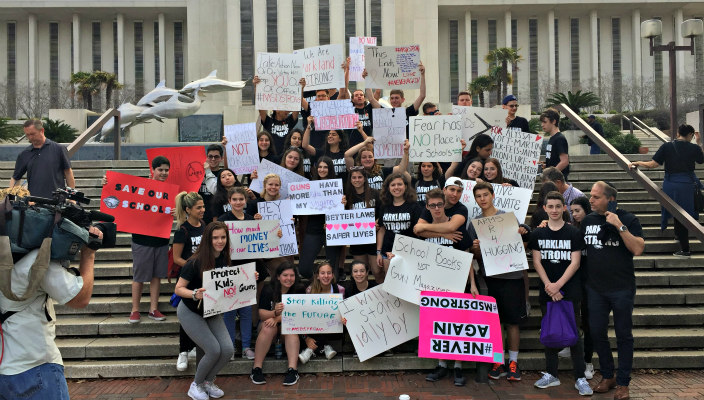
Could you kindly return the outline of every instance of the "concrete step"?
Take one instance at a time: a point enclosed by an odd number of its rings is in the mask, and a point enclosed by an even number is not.
[[[145,164],[144,168],[108,168],[95,166],[95,168],[73,168],[75,179],[102,178],[105,174],[106,171],[112,171],[136,176],[147,177],[150,175],[150,170]],[[0,169],[0,179],[8,179],[13,175],[13,170],[4,170]]]
[[[131,291],[132,279],[111,279],[109,280],[95,280],[93,291],[94,295],[118,295],[120,294],[131,295]],[[171,295],[174,291],[176,279],[172,279],[172,283],[168,283],[165,279],[160,285],[160,292],[163,294],[167,294]],[[143,286],[142,294],[148,296],[150,288],[150,284],[146,282]]]
[[[143,336],[152,335],[161,335],[165,334],[172,335],[177,334],[179,330],[179,324],[178,319],[175,314],[168,314],[166,321],[155,321],[150,319],[143,315],[140,323],[132,324],[128,322],[128,314],[109,316],[105,315],[97,316],[90,315],[84,316],[77,315],[71,316],[63,316],[57,318],[56,331],[57,336],[91,336],[103,335],[107,336],[118,335],[139,335]]]
[[[704,287],[675,287],[677,288],[649,287],[644,288],[640,287],[636,289],[635,306],[648,305],[699,305],[704,304]],[[537,299],[540,291],[536,290],[529,290],[530,300]]]

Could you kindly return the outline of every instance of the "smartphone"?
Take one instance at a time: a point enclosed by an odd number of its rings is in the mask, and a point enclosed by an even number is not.
[[[617,201],[613,200],[615,201],[610,201],[608,202],[607,211],[612,212],[610,213],[615,213],[617,208]]]

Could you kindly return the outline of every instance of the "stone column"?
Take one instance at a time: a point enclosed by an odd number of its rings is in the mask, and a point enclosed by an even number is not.
[[[465,29],[465,69],[466,81],[470,83],[473,79],[472,70],[472,34],[471,25],[472,21],[471,14],[471,10],[466,10],[464,19]],[[452,96],[456,96],[456,94],[452,94]],[[453,102],[456,101],[453,97]]]
[[[598,26],[598,18],[596,10],[590,10],[590,28],[591,44],[590,49],[591,59],[591,77],[593,85],[597,85],[599,81],[599,69]]]
[[[554,23],[555,15],[553,10],[548,12],[547,18],[548,38],[548,70],[549,84],[554,86],[556,84],[555,67],[556,63],[555,56],[555,36]]]
[[[124,15],[120,13],[121,14],[117,14],[117,62],[118,68],[117,73],[118,77],[118,81],[123,84],[125,83],[125,38]]]
[[[28,19],[28,82],[31,89],[36,84],[37,74],[37,16],[33,14],[29,14]],[[30,95],[34,92],[31,90]]]
[[[159,68],[159,75],[161,80],[166,80],[166,57],[165,18],[164,13],[159,13],[158,17],[159,53],[159,61],[160,59]]]
[[[293,0],[278,0],[277,9],[277,22],[278,44],[278,51],[282,53],[289,53],[293,52],[293,17],[292,19],[293,11]],[[300,29],[303,27],[296,27],[296,29]]]
[[[73,69],[73,73],[80,71],[80,16],[77,14],[73,14],[72,18],[73,22]]]
[[[303,0],[304,24],[304,46],[307,47],[319,46],[319,11],[318,0]]]

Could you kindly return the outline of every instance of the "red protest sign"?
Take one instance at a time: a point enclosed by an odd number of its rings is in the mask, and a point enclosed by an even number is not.
[[[173,184],[120,173],[112,171],[106,171],[107,183],[102,187],[100,211],[114,216],[118,231],[166,238],[170,237],[173,218],[171,212],[174,206],[176,196],[179,192],[178,186]]]
[[[206,159],[206,155],[204,147],[200,146],[189,146],[187,147],[174,147],[154,148],[146,149],[146,153],[149,161],[150,171],[154,171],[151,167],[151,163],[154,158],[161,155],[167,158],[170,162],[170,169],[168,178],[166,182],[179,186],[180,191],[195,192],[199,190],[204,177],[204,163]]]

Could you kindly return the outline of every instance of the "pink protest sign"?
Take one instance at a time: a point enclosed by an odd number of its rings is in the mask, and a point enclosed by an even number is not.
[[[470,294],[446,292],[421,291],[419,326],[419,357],[427,358],[496,363],[502,363],[504,351],[499,317],[495,299],[487,296],[474,296]]]

